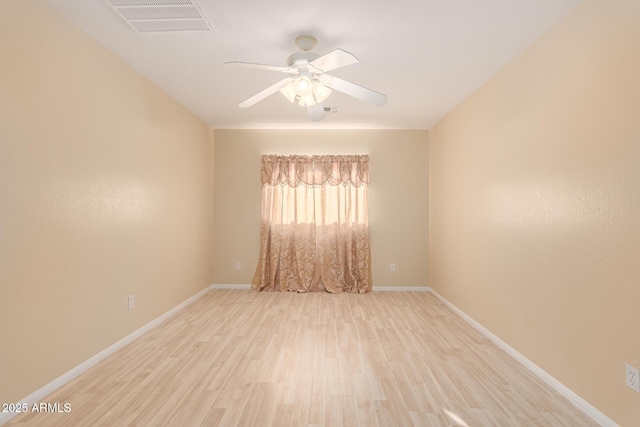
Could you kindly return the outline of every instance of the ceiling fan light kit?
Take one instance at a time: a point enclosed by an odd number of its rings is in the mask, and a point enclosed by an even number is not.
[[[319,82],[314,82],[313,94],[317,102],[320,103],[327,99],[328,97],[331,93],[331,89],[324,85],[318,81]]]
[[[299,73],[299,77],[292,83],[294,87],[294,90],[298,96],[302,97],[311,94],[312,90],[313,90],[312,86],[310,73],[306,69],[302,69]]]
[[[298,105],[306,107],[312,106],[318,103],[322,103],[331,93],[331,89],[324,85],[316,78],[312,78],[309,72],[305,70],[301,70],[298,78],[284,86],[280,91],[287,100],[292,103],[297,101]]]
[[[280,89],[280,91],[285,98],[291,103],[295,102],[295,101],[298,96],[294,88],[294,85],[290,84],[286,85]]]
[[[291,75],[238,104],[243,108],[249,107],[278,91],[291,103],[297,102],[299,106],[307,107],[309,115],[312,121],[323,120],[326,114],[322,103],[329,97],[333,89],[366,102],[382,107],[386,102],[386,96],[367,88],[355,84],[326,73],[333,70],[359,62],[357,58],[352,54],[341,49],[336,49],[325,55],[321,56],[311,51],[318,42],[314,37],[307,35],[296,37],[295,42],[300,51],[289,56],[287,60],[288,67],[241,62],[226,62],[224,66],[236,66],[277,71]]]

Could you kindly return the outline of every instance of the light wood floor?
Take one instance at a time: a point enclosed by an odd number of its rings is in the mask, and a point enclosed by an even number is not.
[[[488,340],[482,337],[430,294],[417,292],[385,292],[335,295],[325,294],[261,293],[245,290],[215,290],[47,397],[46,402],[71,403],[71,413],[26,414],[13,419],[8,425],[50,426],[335,426],[346,425],[377,426],[590,426],[596,424]]]

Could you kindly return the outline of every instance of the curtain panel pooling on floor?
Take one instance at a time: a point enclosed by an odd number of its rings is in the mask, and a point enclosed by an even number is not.
[[[369,181],[369,160],[367,155],[279,156],[266,154],[262,157],[261,246],[259,261],[252,285],[258,290],[275,291],[282,290],[301,292],[316,291],[364,293],[371,290],[371,275],[367,193]]]

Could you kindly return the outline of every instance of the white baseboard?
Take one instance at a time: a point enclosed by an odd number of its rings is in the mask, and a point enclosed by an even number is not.
[[[432,289],[428,289],[432,294],[458,315],[471,326],[494,343],[517,361],[566,398],[575,406],[584,413],[600,425],[604,427],[619,427],[616,423],[553,377],[541,368],[536,365],[516,350],[487,329]]]
[[[249,284],[214,284],[210,286],[210,289],[231,289],[242,290],[251,289],[251,285]]]
[[[429,292],[431,288],[427,287],[411,287],[389,286],[373,286],[372,289],[373,292],[412,292],[410,291],[417,292]]]
[[[21,400],[15,403],[24,404],[31,408],[34,403],[42,401],[45,397],[72,380],[96,364],[157,326],[165,320],[204,295],[213,287],[209,286],[145,325],[110,346],[92,357]],[[0,427],[11,419],[20,414],[18,413],[0,413]]]
[[[428,292],[431,290],[427,287],[411,287],[389,286],[373,286],[372,291],[377,292],[391,292],[395,291],[402,292],[406,291],[423,292]],[[251,285],[243,284],[214,284],[210,286],[210,289],[252,289]]]

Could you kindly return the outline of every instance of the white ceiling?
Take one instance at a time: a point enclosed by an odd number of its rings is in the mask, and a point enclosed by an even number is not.
[[[137,33],[103,0],[44,0],[87,33],[216,129],[225,128],[385,128],[428,129],[577,5],[582,0],[303,0],[196,0],[216,32]],[[302,33],[316,36],[319,42],[313,51],[321,55],[338,47],[353,53],[361,62],[331,72],[337,76],[388,95],[386,106],[376,107],[351,98],[335,91],[324,103],[325,107],[338,107],[339,112],[320,122],[310,122],[305,108],[289,103],[279,92],[248,109],[237,108],[238,103],[283,78],[280,72],[222,67],[226,61],[244,61],[286,66],[286,58],[297,49],[293,39]]]

